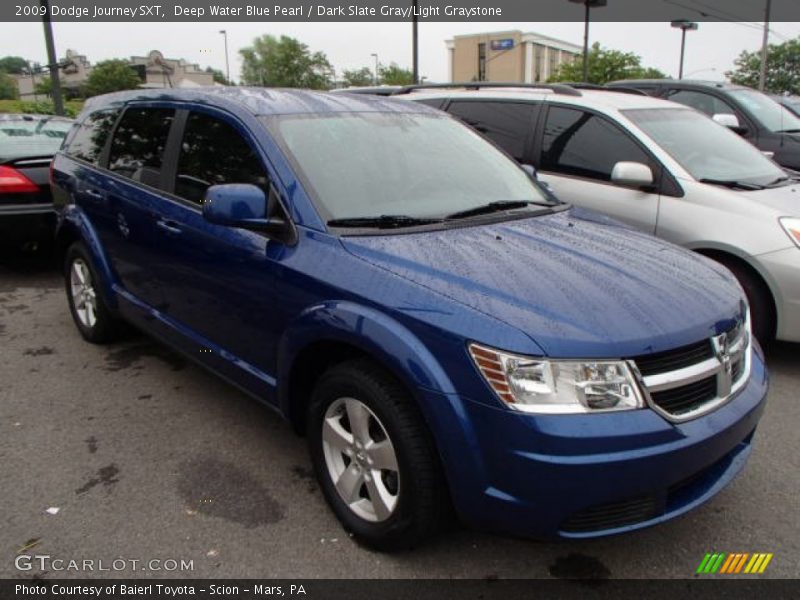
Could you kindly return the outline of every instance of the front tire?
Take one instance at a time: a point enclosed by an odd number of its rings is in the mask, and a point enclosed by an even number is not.
[[[753,335],[757,338],[762,347],[766,347],[774,340],[776,332],[776,318],[774,304],[771,294],[765,283],[748,268],[735,261],[720,259],[718,261],[733,274],[745,292],[750,308]]]
[[[108,343],[118,338],[121,322],[116,319],[107,307],[99,289],[99,281],[88,253],[85,248],[80,242],[76,242],[67,250],[64,265],[64,269],[66,290],[70,311],[76,326],[84,339],[92,343],[99,344]]]
[[[335,366],[322,375],[314,390],[308,416],[307,436],[313,465],[326,499],[343,526],[360,542],[377,550],[390,551],[413,547],[436,532],[446,511],[446,492],[437,453],[420,414],[406,390],[393,378],[369,360],[354,360]]]

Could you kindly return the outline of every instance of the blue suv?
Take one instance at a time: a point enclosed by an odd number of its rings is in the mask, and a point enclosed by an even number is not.
[[[386,550],[412,546],[434,532],[452,508],[474,527],[534,537],[584,538],[623,532],[662,522],[688,511],[718,493],[744,466],[767,393],[767,375],[759,346],[751,339],[748,307],[741,288],[723,267],[672,245],[560,202],[503,152],[449,116],[422,105],[371,96],[239,88],[123,92],[91,99],[54,161],[52,188],[59,215],[57,242],[63,256],[68,304],[80,334],[90,343],[114,340],[124,320],[160,339],[278,411],[307,437],[314,468],[328,503],[345,528],[364,544]]]

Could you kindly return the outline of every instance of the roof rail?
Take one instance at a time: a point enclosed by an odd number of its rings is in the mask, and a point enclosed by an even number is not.
[[[646,92],[633,87],[620,86],[608,87],[610,86],[581,82],[566,82],[562,85],[567,85],[575,89],[580,90],[602,91],[622,93],[634,95],[649,96]]]
[[[469,90],[477,90],[483,88],[515,88],[538,89],[547,89],[552,91],[557,94],[573,96],[582,96],[581,92],[570,85],[560,84],[540,84],[524,83],[502,82],[490,82],[485,81],[479,82],[443,83],[407,85],[396,91],[393,95],[407,94],[414,90],[437,89],[463,88]]]

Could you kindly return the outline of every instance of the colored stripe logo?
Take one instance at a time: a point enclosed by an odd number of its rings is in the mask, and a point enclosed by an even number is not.
[[[760,574],[765,572],[767,566],[773,557],[773,553],[706,553],[703,559],[697,569],[695,574]]]

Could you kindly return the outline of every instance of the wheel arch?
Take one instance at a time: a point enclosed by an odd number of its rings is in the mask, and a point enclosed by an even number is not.
[[[427,421],[428,417],[425,405],[421,403],[417,388],[423,388],[443,393],[452,393],[454,389],[452,383],[438,362],[419,338],[396,320],[374,309],[349,302],[329,302],[312,307],[303,312],[285,331],[279,344],[278,357],[278,400],[281,411],[300,434],[304,431],[306,409],[311,391],[320,374],[332,366],[351,359],[367,357],[385,369],[407,389]]]

